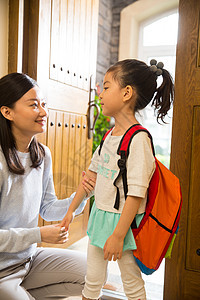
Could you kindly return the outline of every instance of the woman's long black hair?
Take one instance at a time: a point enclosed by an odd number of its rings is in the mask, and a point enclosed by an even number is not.
[[[20,73],[10,73],[0,79],[0,109],[2,106],[6,106],[10,108],[13,108],[16,102],[26,93],[32,88],[37,85],[36,81],[35,81],[27,75]],[[6,160],[8,167],[9,171],[13,173],[22,175],[25,171],[23,166],[20,161],[17,151],[16,146],[16,142],[12,133],[11,129],[11,125],[10,121],[3,116],[0,111],[0,145]],[[31,167],[36,168],[40,166],[42,162],[45,155],[45,150],[43,146],[34,137],[31,142],[29,146],[29,150],[32,163]]]

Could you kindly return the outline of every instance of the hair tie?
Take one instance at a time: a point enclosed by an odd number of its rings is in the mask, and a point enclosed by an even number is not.
[[[157,75],[158,76],[162,75],[163,74],[163,70],[162,70],[164,66],[165,65],[161,62],[160,62],[156,63],[158,62],[154,59],[153,58],[150,62],[150,67],[149,67],[151,71]]]

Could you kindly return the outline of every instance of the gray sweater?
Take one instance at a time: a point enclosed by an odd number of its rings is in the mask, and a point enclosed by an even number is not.
[[[35,253],[38,242],[41,242],[40,230],[38,226],[38,218],[39,213],[43,219],[47,221],[55,221],[60,220],[64,217],[75,194],[72,194],[70,197],[63,200],[58,200],[55,194],[52,173],[52,163],[50,151],[45,145],[45,157],[43,162],[39,168],[31,168],[30,154],[18,152],[19,157],[25,169],[25,175],[18,175],[11,173],[8,169],[6,160],[0,147],[0,270],[25,261]],[[81,213],[85,206],[87,200],[84,200],[76,211],[76,214]]]

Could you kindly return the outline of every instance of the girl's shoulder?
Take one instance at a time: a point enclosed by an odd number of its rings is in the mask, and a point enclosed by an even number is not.
[[[135,135],[132,140],[131,143],[141,143],[145,142],[150,143],[150,139],[147,132],[143,131],[141,131],[136,134]]]
[[[142,132],[138,132],[133,138],[130,144],[130,153],[133,152],[137,151],[138,152],[143,151],[147,152],[153,156],[151,141],[149,137],[147,132],[141,131]]]

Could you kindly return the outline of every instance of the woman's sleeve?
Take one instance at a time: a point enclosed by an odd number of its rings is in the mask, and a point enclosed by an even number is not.
[[[41,238],[40,231],[39,227],[37,228],[18,228],[0,229],[0,252],[4,252],[13,253],[25,250],[26,249],[32,244],[41,242]],[[3,169],[1,161],[0,164],[0,205],[1,203],[1,194],[3,183]],[[20,218],[20,215],[15,217]]]
[[[13,253],[25,250],[26,249],[33,244],[41,242],[41,238],[39,226],[35,228],[11,228],[8,230],[0,229],[0,252],[4,252]]]
[[[46,151],[44,166],[43,187],[43,193],[41,205],[40,209],[40,213],[41,217],[47,221],[55,221],[62,220],[66,213],[75,195],[75,193],[74,193],[68,198],[62,200],[58,200],[55,194],[54,183],[53,184],[52,163],[50,151],[46,146],[45,148],[45,153]],[[77,214],[75,215],[80,214],[83,210],[89,197],[86,197],[82,202],[75,212]]]

